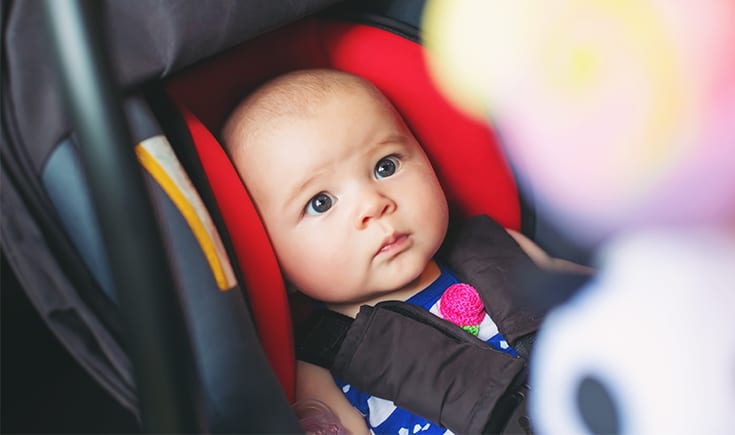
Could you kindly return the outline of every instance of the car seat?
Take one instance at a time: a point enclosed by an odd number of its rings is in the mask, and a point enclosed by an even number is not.
[[[502,154],[498,140],[486,124],[471,120],[451,106],[435,89],[425,65],[416,18],[395,19],[371,12],[357,17],[368,24],[345,20],[342,10],[295,22],[174,74],[167,70],[140,86],[141,76],[129,80],[136,85],[126,90],[125,111],[157,219],[161,222],[163,243],[187,322],[182,337],[191,339],[197,370],[191,382],[201,382],[202,405],[212,432],[293,431],[286,405],[293,399],[294,377],[293,336],[288,302],[278,267],[264,230],[240,180],[216,137],[223,121],[239,99],[265,79],[298,68],[329,67],[352,72],[371,80],[392,100],[426,150],[449,197],[452,212],[457,218],[486,212],[508,228],[521,229],[521,204],[512,172]],[[11,118],[22,110],[6,105],[16,93],[3,93],[3,252],[46,322],[79,362],[122,404],[137,414],[140,407],[118,304],[119,293],[112,281],[74,134],[66,134],[62,128],[39,130],[39,136],[48,135],[56,142],[23,145],[24,121]],[[19,18],[32,15],[11,13],[10,29]],[[37,6],[20,2],[12,6],[20,10]],[[413,11],[420,10],[420,2],[409,2]]]
[[[171,78],[167,87],[186,123],[233,244],[245,282],[259,336],[271,363],[287,393],[291,395],[293,387],[293,341],[291,333],[288,303],[276,260],[262,225],[244,187],[217,137],[227,115],[249,90],[271,77],[294,69],[327,67],[347,71],[364,77],[376,84],[398,108],[426,151],[449,198],[453,214],[458,217],[485,213],[509,228],[520,229],[520,200],[512,174],[495,137],[486,125],[473,121],[452,107],[435,89],[425,65],[425,54],[420,44],[384,29],[326,18],[311,18],[264,36]],[[265,63],[253,59],[268,59]]]

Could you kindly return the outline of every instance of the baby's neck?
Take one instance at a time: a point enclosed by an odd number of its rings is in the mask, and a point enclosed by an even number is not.
[[[427,287],[440,276],[441,272],[436,262],[432,260],[427,266],[418,278],[411,282],[407,285],[391,292],[382,294],[370,299],[357,302],[353,302],[338,304],[327,304],[329,309],[354,318],[358,313],[361,306],[366,305],[373,306],[380,302],[391,300],[405,301]]]

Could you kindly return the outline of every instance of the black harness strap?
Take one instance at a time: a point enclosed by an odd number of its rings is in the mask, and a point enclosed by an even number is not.
[[[308,318],[296,331],[296,354],[298,359],[329,369],[333,367],[335,358],[341,347],[347,333],[354,321],[351,317],[329,310],[320,310]]]
[[[487,216],[481,215],[468,220],[456,228],[454,233],[450,235],[442,250],[445,259],[460,281],[465,282],[476,288],[482,299],[486,310],[506,340],[512,345],[521,337],[533,333],[538,329],[545,314],[544,310],[520,298],[519,288],[524,284],[522,277],[528,273],[542,273],[504,228]]]
[[[498,351],[454,324],[432,314],[424,308],[398,301],[386,301],[373,306],[363,306],[334,361],[332,372],[336,376],[349,381],[355,388],[369,392],[376,397],[388,398],[403,409],[431,420],[458,433],[481,433],[487,425],[497,404],[525,367],[525,360]]]

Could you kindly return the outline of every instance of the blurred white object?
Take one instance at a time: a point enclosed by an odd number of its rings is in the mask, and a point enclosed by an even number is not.
[[[535,430],[540,434],[578,434],[601,433],[646,434],[735,434],[735,234],[694,229],[685,231],[640,231],[617,238],[602,251],[599,275],[569,303],[554,310],[542,326],[532,360],[530,410]]]

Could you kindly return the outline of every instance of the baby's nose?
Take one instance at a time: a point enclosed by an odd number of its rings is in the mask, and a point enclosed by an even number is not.
[[[356,218],[356,227],[359,229],[365,228],[371,221],[393,212],[396,208],[396,203],[388,196],[380,192],[372,191],[362,197],[358,206],[358,212]]]

